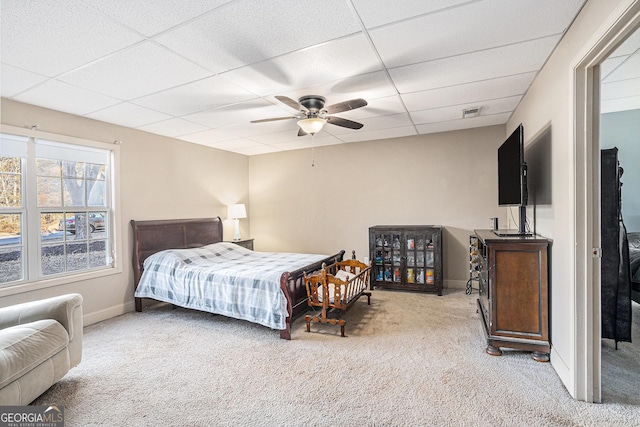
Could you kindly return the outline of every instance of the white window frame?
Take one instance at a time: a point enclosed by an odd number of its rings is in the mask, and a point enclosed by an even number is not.
[[[33,262],[34,259],[39,259],[41,250],[40,213],[51,209],[38,208],[36,204],[37,191],[35,179],[35,172],[31,171],[35,164],[35,145],[32,140],[28,144],[28,156],[26,161],[27,165],[22,184],[23,192],[22,196],[23,206],[16,209],[23,212],[22,230],[23,246],[26,250],[23,268],[25,276],[23,280],[4,284],[0,284],[0,297],[76,282],[84,281],[121,273],[123,272],[123,253],[120,228],[121,221],[119,200],[120,190],[120,172],[119,168],[120,160],[120,144],[94,141],[87,139],[55,134],[33,129],[22,128],[6,125],[0,125],[0,132],[37,139],[41,139],[86,147],[100,148],[110,152],[110,163],[107,177],[110,182],[110,191],[107,195],[111,204],[105,209],[108,213],[108,238],[110,246],[112,262],[104,267],[63,273],[50,276],[42,276],[38,270],[41,262]],[[32,211],[36,213],[28,215]],[[104,210],[99,208],[94,210]]]

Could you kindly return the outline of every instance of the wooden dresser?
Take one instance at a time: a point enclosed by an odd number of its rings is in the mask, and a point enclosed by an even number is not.
[[[551,241],[541,236],[498,236],[490,230],[474,230],[478,240],[479,264],[479,288],[478,309],[487,340],[486,353],[498,356],[502,354],[501,347],[532,351],[534,360],[544,362],[549,361],[550,346],[549,303],[549,271],[548,264]]]

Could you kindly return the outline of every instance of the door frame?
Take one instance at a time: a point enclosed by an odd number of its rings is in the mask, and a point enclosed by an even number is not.
[[[571,67],[573,87],[575,124],[572,128],[574,179],[575,268],[574,275],[576,288],[575,299],[576,324],[575,329],[575,347],[574,398],[588,402],[601,402],[601,363],[600,266],[600,258],[594,255],[594,248],[600,248],[600,143],[599,138],[600,108],[600,73],[599,66],[640,24],[640,0],[623,0],[588,42],[572,63]]]

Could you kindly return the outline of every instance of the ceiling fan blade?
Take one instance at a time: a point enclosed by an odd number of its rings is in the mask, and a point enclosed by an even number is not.
[[[299,117],[295,116],[286,116],[286,117],[266,118],[267,119],[252,120],[251,123],[259,123],[275,121],[291,119],[296,119]]]
[[[299,137],[302,136],[308,135],[307,133],[300,128],[299,129],[297,137],[298,135]]]
[[[294,109],[300,111],[307,111],[307,109],[306,108],[296,101],[288,97],[284,96],[275,96],[276,99]]]
[[[356,98],[358,99],[354,99],[338,103],[330,105],[325,108],[328,114],[332,114],[351,110],[363,107],[368,105],[367,101],[361,98]]]
[[[364,125],[360,123],[346,119],[334,116],[330,116],[326,117],[328,123],[334,125],[352,129],[361,129]]]

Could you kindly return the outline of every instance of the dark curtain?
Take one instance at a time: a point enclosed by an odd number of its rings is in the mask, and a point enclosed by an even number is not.
[[[601,305],[602,337],[622,341],[631,342],[631,290],[629,252],[628,242],[621,212],[621,180],[622,170],[619,166],[616,148],[601,150],[601,240],[602,254],[601,277]]]

